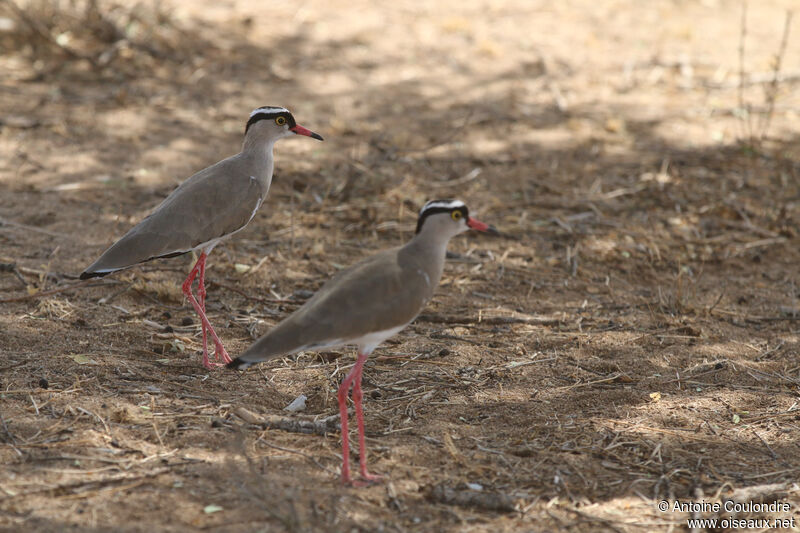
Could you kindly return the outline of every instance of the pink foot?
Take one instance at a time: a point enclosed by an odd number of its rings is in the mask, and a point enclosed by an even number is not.
[[[224,366],[232,361],[222,344],[215,343],[215,358],[217,362],[212,362],[211,363],[207,349],[204,345],[203,356],[203,365],[206,369],[210,370],[216,367]]]
[[[367,486],[375,484],[382,483],[384,479],[384,477],[380,475],[371,474],[365,471],[360,473],[361,474],[363,486]]]
[[[215,348],[215,357],[217,361],[222,361],[222,363],[216,363],[216,366],[224,366],[233,361],[221,343]]]
[[[346,476],[343,472],[341,481],[343,486],[358,487],[366,487],[383,482],[383,476],[375,475],[367,473],[361,473],[361,479],[354,480],[350,477],[349,472]]]

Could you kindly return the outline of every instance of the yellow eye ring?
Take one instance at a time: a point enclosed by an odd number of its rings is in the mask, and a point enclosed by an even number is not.
[[[275,123],[279,126],[282,126],[286,124],[286,118],[282,116],[280,116],[275,119]]]
[[[457,221],[461,219],[463,215],[461,211],[457,210],[451,213],[451,218],[455,221]]]

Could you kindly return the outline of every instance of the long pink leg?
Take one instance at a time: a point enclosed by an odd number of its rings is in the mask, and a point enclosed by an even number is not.
[[[218,354],[222,354],[223,360],[230,359],[221,342],[207,318],[204,311],[191,292],[191,286],[198,273],[200,263],[205,261],[206,254],[203,252],[186,279],[183,283],[182,290],[184,294],[192,305],[201,320],[202,325],[207,329],[213,340]],[[207,351],[204,351],[203,365],[208,369],[213,368],[209,361]]]
[[[381,476],[370,474],[367,470],[366,450],[365,439],[365,426],[363,416],[361,380],[362,379],[363,363],[370,354],[359,354],[359,358],[362,362],[355,377],[352,396],[355,407],[359,436],[359,453],[360,473],[363,479],[369,482],[376,482],[382,480]]]
[[[358,394],[354,386],[353,397],[356,411],[359,433],[360,457],[361,473],[367,481],[373,481],[378,478],[369,474],[366,470],[366,457],[363,414],[361,403],[362,397],[360,383],[363,366],[369,354],[360,352],[353,368],[343,380],[338,390],[338,399],[340,411],[342,442],[342,455],[343,459],[342,470],[342,484],[353,484],[350,474],[349,463],[349,444],[348,417],[346,399],[352,383],[356,381],[358,389]]]
[[[358,366],[358,362],[342,381],[337,393],[340,412],[340,419],[342,442],[342,484],[351,484],[352,480],[350,476],[349,465],[349,442],[348,423],[347,400],[348,392]]]
[[[206,293],[204,281],[205,281],[205,265],[207,256],[204,251],[198,259],[197,264],[199,265],[198,282],[198,298],[200,306],[205,314],[206,311],[205,302]],[[201,320],[201,325],[204,360],[204,366],[208,361],[207,330],[204,323]]]
[[[205,266],[207,254],[203,252],[198,260],[200,264],[198,279],[198,290],[199,302],[204,313],[206,309],[205,304],[206,291],[205,286]],[[223,360],[222,363],[226,364],[232,361],[220,342],[218,345],[215,345],[215,357],[217,361]],[[207,332],[205,326],[202,326],[204,352],[207,352]]]

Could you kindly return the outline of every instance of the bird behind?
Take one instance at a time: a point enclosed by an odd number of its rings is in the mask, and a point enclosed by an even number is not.
[[[255,109],[251,114],[246,125],[242,151],[198,172],[183,182],[151,213],[110,247],[80,275],[81,279],[100,277],[153,259],[173,257],[193,251],[200,251],[197,261],[181,287],[200,318],[203,341],[203,366],[211,368],[208,356],[207,333],[214,341],[216,358],[226,363],[231,360],[205,314],[205,265],[207,256],[218,243],[243,229],[252,219],[268,194],[273,172],[273,146],[279,139],[294,135],[302,135],[322,140],[321,136],[297,124],[292,114],[283,107],[266,106]],[[192,295],[191,286],[198,277],[198,300]]]

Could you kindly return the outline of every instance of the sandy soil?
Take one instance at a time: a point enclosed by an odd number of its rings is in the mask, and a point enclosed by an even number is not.
[[[104,26],[95,19],[81,26],[67,16],[86,4],[64,2],[55,42],[20,37],[28,27],[2,4],[18,29],[0,32],[0,450],[0,530],[12,531],[687,531],[686,512],[659,512],[659,500],[718,501],[751,488],[758,499],[787,501],[798,518],[800,457],[797,272],[800,207],[800,38],[796,20],[784,54],[773,107],[767,97],[789,0],[750,1],[744,43],[745,84],[740,84],[741,3],[727,0],[600,1],[284,2],[229,0],[208,8],[176,2],[127,8],[99,3],[109,20],[124,25],[128,41],[82,30]],[[327,140],[289,139],[276,146],[276,175],[269,198],[247,229],[213,252],[208,269],[210,317],[233,355],[296,307],[338,268],[411,237],[417,209],[429,198],[458,197],[510,237],[465,236],[454,239],[442,284],[423,317],[376,351],[364,370],[365,405],[370,464],[386,483],[347,490],[339,486],[340,437],[259,428],[234,414],[241,406],[260,416],[315,419],[337,414],[335,388],[353,361],[352,352],[304,353],[239,373],[201,367],[199,325],[179,291],[192,257],[155,262],[102,280],[79,285],[74,276],[191,173],[238,151],[248,111],[264,104],[288,106],[300,122]],[[301,416],[282,411],[300,393],[309,397]],[[43,14],[42,2],[30,2],[27,13]]]

